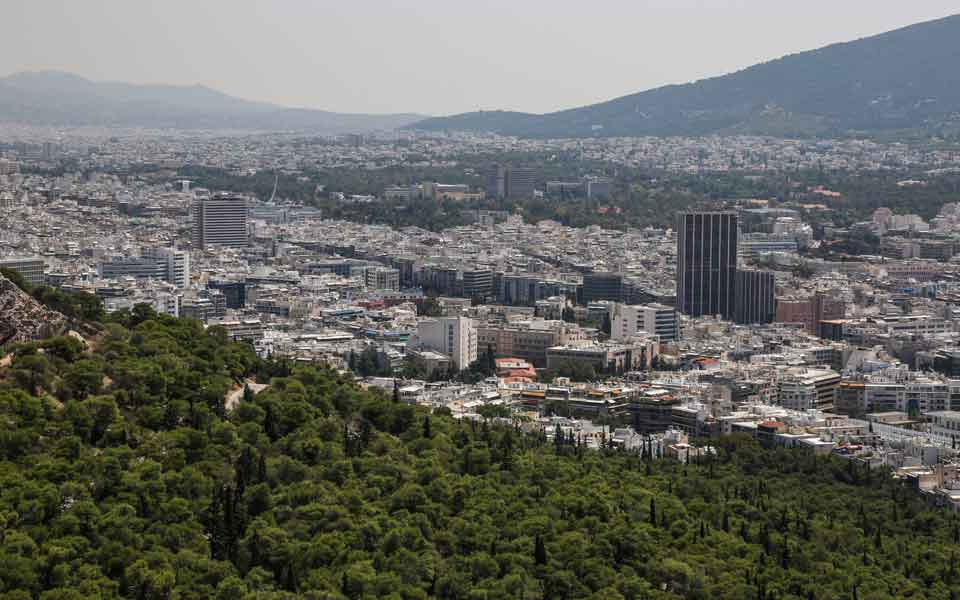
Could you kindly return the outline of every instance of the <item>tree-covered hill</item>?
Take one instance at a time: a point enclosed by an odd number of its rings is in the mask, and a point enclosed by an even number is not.
[[[259,360],[247,345],[227,342],[224,331],[138,309],[110,317],[88,346],[67,337],[9,347],[10,365],[0,369],[0,599],[85,599],[401,598],[794,599],[953,599],[960,587],[955,556],[960,528],[955,516],[932,508],[883,473],[865,471],[848,463],[787,451],[763,450],[746,439],[722,439],[715,461],[690,466],[610,450],[588,451],[573,440],[548,441],[545,434],[496,423],[465,423],[398,402],[325,368]],[[223,404],[226,393],[250,376],[271,386],[228,412]]]
[[[955,134],[958,128],[957,115],[960,110],[960,75],[955,67],[960,54],[960,14],[865,38],[791,55],[729,74],[680,85],[670,85],[587,106],[541,115],[502,111],[488,111],[428,119],[407,127],[425,130],[489,131],[525,137],[569,137],[726,134],[739,133],[795,137],[910,130],[939,135]]]

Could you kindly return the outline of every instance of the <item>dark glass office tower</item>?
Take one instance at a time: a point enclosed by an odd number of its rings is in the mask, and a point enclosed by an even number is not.
[[[623,278],[621,274],[615,273],[589,273],[584,275],[583,279],[582,298],[584,304],[601,300],[606,300],[620,302],[623,298]]]
[[[726,319],[732,319],[735,311],[735,287],[737,260],[738,221],[736,213],[724,211],[710,212],[686,212],[678,214],[677,223],[678,257],[677,276],[677,308],[683,313],[691,316],[720,315]]]
[[[756,324],[773,322],[775,315],[775,277],[772,272],[755,270],[738,270],[736,274],[735,297],[735,322],[739,324]]]

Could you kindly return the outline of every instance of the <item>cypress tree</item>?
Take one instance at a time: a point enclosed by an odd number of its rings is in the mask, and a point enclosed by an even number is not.
[[[547,562],[547,554],[544,541],[542,536],[538,534],[535,539],[535,550],[534,552],[535,564],[540,565],[545,565]]]
[[[259,457],[258,465],[257,478],[258,482],[265,482],[267,479],[267,471],[266,456],[265,452],[261,451]]]

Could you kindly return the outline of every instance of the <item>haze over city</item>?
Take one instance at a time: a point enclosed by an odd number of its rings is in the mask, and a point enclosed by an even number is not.
[[[270,2],[239,0],[96,1],[35,0],[7,3],[3,13],[4,33],[0,38],[0,75],[27,70],[63,70],[91,79],[139,83],[202,84],[242,98],[290,106],[354,113],[415,113],[444,115],[476,110],[506,109],[541,113],[588,104],[659,86],[723,74],[783,55],[848,40],[947,15],[958,10],[955,2],[940,0],[906,3],[896,0],[807,1],[761,0],[718,1],[688,0],[605,0],[589,2],[543,0],[470,2],[459,0],[425,0],[406,2],[371,0],[348,2],[293,0]]]

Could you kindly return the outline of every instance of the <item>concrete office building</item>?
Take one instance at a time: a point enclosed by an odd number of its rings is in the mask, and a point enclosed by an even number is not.
[[[551,347],[547,349],[547,369],[558,370],[566,363],[589,365],[599,374],[614,374],[650,368],[657,353],[658,342],[651,335],[642,338],[637,337],[627,342],[612,342]]]
[[[839,320],[845,317],[846,306],[842,300],[828,295],[822,292],[816,292],[812,295],[802,298],[783,297],[776,299],[775,322],[788,323],[802,323],[809,334],[819,336],[821,332],[821,324],[825,321]]]
[[[815,409],[825,411],[830,411],[834,409],[838,390],[841,379],[841,374],[831,370],[799,368],[790,368],[779,376],[777,393],[778,397],[778,404],[786,408],[797,410],[806,410]]]
[[[605,198],[611,195],[611,183],[609,179],[601,178],[594,178],[588,177],[583,180],[583,184],[587,198],[593,199],[596,198]]]
[[[46,265],[43,259],[36,257],[9,257],[0,259],[0,268],[14,271],[21,275],[27,283],[37,285],[45,283],[45,275]]]
[[[585,193],[585,187],[583,182],[577,181],[547,181],[545,187],[545,193],[547,197],[559,199],[564,199],[582,197]]]
[[[528,198],[533,196],[534,190],[535,173],[533,169],[512,167],[503,165],[495,165],[488,171],[486,180],[487,195],[496,198]]]
[[[164,267],[165,271],[165,280],[170,283],[180,288],[188,287],[190,282],[190,256],[188,252],[171,248],[162,248],[148,248],[142,249],[141,254],[142,257],[153,260]]]
[[[530,322],[502,323],[489,322],[478,327],[477,332],[478,346],[479,350],[485,352],[489,347],[496,356],[518,358],[529,361],[539,368],[547,367],[547,349],[556,346],[563,346],[582,339],[581,332],[577,326],[561,321],[532,321]]]
[[[98,266],[98,272],[101,277],[108,279],[124,277],[134,277],[140,279],[153,279],[165,281],[183,289],[189,285],[190,271],[189,253],[169,248],[142,249],[140,257],[127,257],[101,262]]]
[[[199,197],[194,200],[193,209],[193,244],[199,248],[206,248],[210,246],[245,247],[249,244],[247,227],[248,211],[246,199],[241,197],[224,195],[217,195],[209,197]]]
[[[211,322],[210,325],[222,327],[226,330],[228,337],[233,341],[243,341],[254,342],[264,338],[264,329],[263,324],[260,319],[243,319],[241,320],[222,320]]]
[[[618,341],[622,341],[640,334],[656,334],[662,343],[680,339],[680,323],[679,316],[675,308],[655,303],[644,305],[629,305],[616,303],[611,308],[611,338]]]
[[[677,283],[677,305],[681,312],[691,316],[718,315],[731,320],[735,310],[735,281],[736,275],[738,226],[736,213],[723,211],[711,212],[685,212],[678,215],[676,231],[678,248]]]
[[[494,275],[492,270],[465,270],[462,274],[462,295],[467,298],[485,298],[493,294],[494,282]]]
[[[386,267],[371,267],[366,269],[365,274],[365,284],[367,288],[381,290],[393,290],[395,291],[400,289],[400,273],[398,269]]]
[[[148,279],[165,280],[166,270],[164,266],[159,264],[153,260],[140,257],[125,257],[102,262],[98,266],[98,274],[105,279],[113,279],[123,277],[134,277],[140,279]]]
[[[621,301],[623,296],[623,278],[621,274],[615,273],[589,273],[584,275],[583,279],[582,298],[583,303],[587,304],[601,300],[607,300],[617,302]]]
[[[576,289],[575,284],[557,281],[545,281],[541,275],[527,274],[503,274],[499,273],[494,275],[493,286],[496,292],[498,302],[513,305],[532,305],[541,300],[552,297],[568,294],[573,295]]]
[[[471,319],[466,317],[440,317],[422,320],[418,324],[417,332],[411,342],[411,347],[421,351],[432,351],[448,356],[456,367],[461,370],[466,368],[477,359],[478,351],[476,323]]]
[[[245,281],[236,281],[223,279],[209,280],[207,284],[207,289],[219,291],[224,297],[227,309],[242,309],[246,307],[247,295],[247,285]]]
[[[740,324],[748,324],[769,323],[773,322],[776,310],[775,291],[775,280],[773,272],[754,270],[737,270],[735,280],[735,308],[734,321]]]
[[[432,290],[439,294],[452,295],[456,294],[459,288],[458,275],[458,268],[435,265],[425,265],[419,271],[415,272],[415,283],[421,286],[426,290]]]

